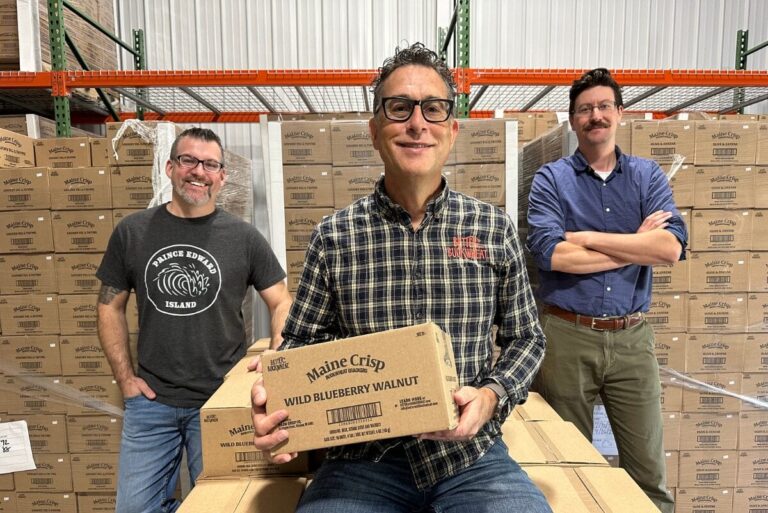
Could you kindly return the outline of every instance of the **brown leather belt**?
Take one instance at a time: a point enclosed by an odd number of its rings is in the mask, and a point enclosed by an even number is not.
[[[615,331],[630,328],[640,323],[644,317],[643,313],[639,312],[625,316],[605,317],[593,317],[574,313],[555,306],[545,305],[543,310],[545,314],[550,314],[568,321],[577,324],[587,327],[596,331]]]

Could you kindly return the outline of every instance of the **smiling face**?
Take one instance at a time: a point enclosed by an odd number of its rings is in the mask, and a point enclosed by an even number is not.
[[[374,148],[378,151],[385,165],[385,173],[388,183],[395,181],[403,183],[419,178],[434,181],[439,185],[442,169],[458,132],[458,124],[453,116],[441,123],[432,123],[425,120],[420,106],[414,106],[414,112],[406,122],[398,122],[387,119],[381,107],[369,123]],[[441,98],[445,99],[450,98],[448,87],[437,72],[430,68],[418,65],[407,65],[396,69],[386,79],[381,89],[381,97],[403,97],[415,100]]]
[[[576,133],[580,149],[605,145],[615,146],[615,136],[618,124],[621,120],[623,108],[619,106],[608,112],[604,112],[597,108],[593,108],[588,114],[580,115],[577,111],[570,115],[570,122],[573,129]],[[583,91],[574,101],[575,112],[584,106],[597,106],[606,102],[615,102],[616,100],[613,89],[606,86],[596,86]]]
[[[189,168],[182,166],[175,160],[169,160],[166,165],[166,174],[170,179],[173,187],[172,204],[185,211],[193,211],[197,215],[205,215],[214,211],[216,198],[226,178],[226,171],[222,169],[218,174],[204,171],[202,164]],[[213,141],[206,141],[191,137],[183,137],[178,141],[177,150],[177,155],[189,155],[200,160],[212,159],[221,162],[222,156],[219,145]]]

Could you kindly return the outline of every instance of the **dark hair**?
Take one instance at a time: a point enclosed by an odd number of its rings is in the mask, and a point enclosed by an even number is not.
[[[452,73],[443,60],[433,51],[427,48],[421,43],[415,43],[406,48],[396,47],[394,56],[387,58],[378,70],[378,74],[371,83],[371,91],[374,95],[374,113],[379,106],[381,101],[381,91],[383,84],[392,72],[400,67],[410,65],[417,65],[426,67],[434,70],[443,80],[448,90],[448,99],[453,100],[455,95],[455,84]]]
[[[170,159],[174,161],[177,157],[177,149],[179,141],[183,138],[187,137],[200,140],[207,142],[214,142],[219,146],[222,160],[222,166],[224,163],[224,150],[220,139],[218,135],[210,129],[197,127],[193,127],[184,130],[178,135],[172,144],[170,151]]]
[[[620,87],[611,75],[610,71],[605,68],[597,68],[586,72],[578,79],[573,82],[569,92],[569,114],[574,114],[575,110],[575,102],[577,97],[583,92],[594,87],[601,86],[607,86],[614,90],[615,101],[617,107],[623,106],[623,101]]]

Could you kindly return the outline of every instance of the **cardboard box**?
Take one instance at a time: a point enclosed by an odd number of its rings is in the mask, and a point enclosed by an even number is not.
[[[682,409],[682,390],[681,385],[677,384],[676,383],[677,378],[670,378],[675,380],[675,382],[666,382],[662,380],[661,393],[660,399],[662,412],[680,412]]]
[[[526,142],[534,139],[536,134],[536,119],[534,113],[522,112],[514,112],[506,111],[504,114],[504,118],[509,118],[517,120],[518,132],[518,141],[522,142]]]
[[[334,207],[334,193],[332,167],[327,165],[302,165],[300,166],[283,166],[283,175],[284,206],[288,208],[303,207]]]
[[[750,253],[750,259],[748,267],[749,277],[749,292],[768,292],[768,252],[758,252],[754,251]]]
[[[749,250],[753,247],[751,238],[752,230],[752,211],[746,210],[694,210],[692,214],[691,233],[689,244],[691,251],[730,251]]]
[[[333,166],[356,166],[360,165],[375,166],[382,166],[383,162],[378,152],[373,146],[368,121],[332,121],[330,125],[331,134],[332,156]]]
[[[68,399],[67,410],[67,415],[84,415],[105,414],[116,415],[122,412],[124,404],[122,393],[117,383],[112,376],[65,376],[61,378],[61,383],[66,387],[71,395]]]
[[[741,387],[740,391],[743,399],[740,403],[741,411],[764,411],[764,406],[768,401],[768,373],[743,373]]]
[[[45,294],[57,292],[57,282],[54,264],[54,256],[50,254],[19,254],[17,255],[0,255],[0,293],[5,295],[22,294]]]
[[[631,135],[631,120],[622,119],[617,125],[615,139],[615,143],[624,154],[632,154]]]
[[[695,121],[695,151],[694,162],[698,165],[716,165],[720,164],[743,165],[752,165],[756,164],[757,140],[757,124],[749,121]]]
[[[529,392],[528,397],[525,403],[516,405],[507,420],[532,421],[562,421],[562,419],[556,411],[545,401],[541,395],[535,392]]]
[[[264,338],[260,338],[253,342],[246,350],[246,354],[250,356],[260,354],[266,350],[270,348],[271,340],[268,336]]]
[[[764,450],[756,451],[739,451],[738,466],[737,487],[759,487],[764,489],[768,488],[768,453]]]
[[[145,209],[113,209],[112,213],[113,215],[113,225],[116,227],[119,222],[129,215],[133,213],[138,212]]]
[[[768,372],[768,333],[748,333],[746,339],[744,353],[744,372]]]
[[[176,513],[210,513],[213,503],[217,513],[293,513],[306,486],[306,478],[259,478],[257,479],[229,479],[199,480],[182,503]]]
[[[80,167],[71,169],[50,169],[51,207],[54,210],[105,209],[112,208],[110,177],[107,167]]]
[[[659,367],[664,367],[674,369],[678,371],[685,372],[686,333],[680,332],[661,332],[655,334],[654,339],[655,344],[654,351]]]
[[[16,492],[30,492],[37,491],[60,492],[72,492],[72,472],[70,464],[70,455],[66,453],[50,453],[48,454],[36,454],[34,458],[37,469],[14,473]]]
[[[57,254],[55,258],[55,267],[58,284],[58,292],[61,294],[94,294],[99,292],[101,284],[100,280],[96,277],[96,273],[103,257],[103,253],[71,253],[69,254]]]
[[[738,510],[732,510],[732,488],[707,488],[681,487],[677,489],[675,509],[676,513],[734,513]]]
[[[679,488],[703,487],[722,488],[733,488],[736,484],[738,453],[734,450],[694,450],[680,452],[679,467]]]
[[[66,398],[61,395],[61,377],[40,377],[32,381],[27,378],[6,376],[2,378],[2,389],[12,392],[7,398],[7,412],[25,415],[42,414],[67,414]]]
[[[557,112],[535,112],[535,137],[539,137],[547,132],[559,124]]]
[[[677,412],[662,412],[663,430],[663,447],[665,451],[678,451],[680,448],[681,422],[681,414]],[[674,486],[677,484],[671,485],[668,481],[667,486]]]
[[[60,333],[63,335],[97,335],[97,304],[98,296],[95,294],[69,294],[58,296]]]
[[[455,160],[456,164],[471,163],[483,163],[506,162],[506,134],[505,119],[459,119],[459,132],[454,144]]]
[[[91,153],[91,166],[109,166],[110,141],[105,138],[89,138],[90,149]]]
[[[79,513],[77,507],[76,494],[69,492],[63,493],[22,492],[16,494],[16,504],[19,513]]]
[[[686,260],[681,260],[673,264],[665,265],[654,265],[652,268],[652,289],[654,293],[663,292],[687,292],[689,289],[689,270],[690,266],[687,258]]]
[[[60,138],[40,139],[34,141],[35,160],[39,167],[62,168],[91,167],[91,152],[89,138],[85,137],[73,137],[71,138]]]
[[[535,485],[541,490],[554,513],[649,513],[659,511],[623,469],[606,467],[577,467],[569,468],[557,466],[524,466],[523,470],[527,473]]]
[[[735,412],[740,410],[740,401],[736,396],[741,393],[742,374],[738,373],[692,373],[687,376],[692,380],[689,385],[700,387],[696,389],[687,387],[683,389],[683,403],[682,412]],[[723,391],[731,394],[726,396]],[[697,382],[705,384],[700,386]]]
[[[380,179],[384,172],[384,168],[380,166],[361,166],[343,168],[341,167],[333,168],[333,206],[337,209],[342,209],[361,198],[368,196],[374,192],[376,182]]]
[[[35,156],[34,152],[33,139],[11,131],[0,128],[0,168],[24,168],[35,167]]]
[[[754,333],[763,333],[768,331],[768,293],[749,293],[748,298],[747,331]]]
[[[267,413],[286,408],[290,416],[280,426],[290,432],[289,440],[274,449],[274,453],[292,452],[450,429],[457,425],[459,413],[451,395],[459,386],[450,338],[432,322],[418,325],[263,355],[264,383],[268,393]]]
[[[690,280],[690,291],[698,293],[705,292],[745,292],[749,290],[749,251],[741,252],[693,252],[689,254],[690,276],[694,278]]]
[[[754,198],[755,208],[768,208],[768,166],[768,162],[757,166],[755,170],[755,187]],[[765,124],[768,128],[768,123]],[[768,151],[766,153],[768,156]]]
[[[540,465],[563,464],[594,465],[609,466],[606,460],[572,423],[563,421],[551,421],[527,422],[507,421],[502,426],[502,438],[507,446],[509,454],[515,461],[522,465]]]
[[[755,193],[754,189],[756,170],[753,166],[696,166],[695,170],[694,197],[693,207],[704,209],[721,208],[726,209],[730,208],[741,209],[754,207],[755,199]]]
[[[694,204],[694,179],[695,167],[690,164],[674,165],[676,164],[666,164],[662,167],[667,177],[673,169],[677,169],[675,173],[669,180],[670,189],[672,189],[674,202],[677,208],[692,207]]]
[[[152,166],[142,166],[114,165],[109,167],[109,171],[111,176],[111,189],[112,207],[117,208],[145,209],[154,197],[154,192],[152,180]]]
[[[2,363],[3,373],[9,376],[39,376],[46,375],[51,376],[60,375],[62,371],[58,341],[58,335],[7,336],[3,335],[0,339],[0,354]]]
[[[311,233],[324,217],[333,213],[333,209],[329,208],[304,208],[300,209],[284,209],[285,218],[286,244],[286,250],[298,250],[305,251],[310,239]]]
[[[768,493],[766,493],[764,488],[757,488],[738,487],[734,490],[733,497],[733,512],[754,512],[758,513],[762,511],[768,511]]]
[[[757,126],[757,140],[756,163],[760,165],[768,164],[768,123],[762,121],[768,119],[768,117],[763,116]]]
[[[18,513],[16,495],[12,490],[8,492],[0,492],[0,513]],[[4,474],[0,479],[0,481],[7,479],[13,484],[13,474]]]
[[[730,450],[735,450],[738,444],[739,418],[736,413],[682,413],[680,424],[680,450],[685,451],[705,449]]]
[[[0,196],[0,210],[50,209],[50,203],[49,172],[48,168],[9,168],[0,170],[1,183]]]
[[[652,327],[655,332],[678,332],[685,331],[687,326],[687,294],[683,293],[662,293],[653,295],[649,309],[646,315],[646,320]]]
[[[331,126],[329,121],[289,121],[281,123],[282,164],[332,164]]]
[[[286,251],[286,262],[287,284],[289,292],[294,293],[298,290],[299,283],[304,266],[305,258],[305,251]]]
[[[688,307],[689,319],[687,332],[692,333],[712,333],[745,332],[747,325],[747,293],[730,293],[714,294],[704,293],[696,294],[690,293],[688,297],[689,301]]]
[[[146,141],[131,128],[127,128],[119,139],[116,140],[118,131],[122,128],[123,122],[106,123],[106,135],[110,165],[152,165],[154,158],[154,148],[152,143]],[[157,128],[157,122],[145,122],[145,126],[152,128]],[[180,129],[176,126],[177,134],[180,133]],[[115,151],[112,151],[111,147],[114,143]]]
[[[751,239],[752,239],[752,250],[759,251],[763,251],[768,250],[768,224],[768,210],[759,209],[753,211],[754,216],[752,228],[753,227]]]
[[[506,171],[505,164],[501,163],[491,163],[487,164],[458,164],[455,166],[456,180],[456,190],[491,204],[499,206],[504,206],[506,199],[505,191],[506,179]]]
[[[70,211],[52,211],[53,240],[56,253],[73,253],[90,252],[103,253],[113,230],[112,213],[108,210],[74,210]]]
[[[745,334],[699,333],[692,333],[687,335],[686,345],[685,370],[689,372],[742,372],[744,361]]]
[[[120,417],[108,415],[90,415],[84,416],[70,415],[65,418],[69,437],[68,447],[70,453],[119,453],[123,421]]]
[[[768,449],[768,411],[756,411],[752,412],[740,412],[738,447],[741,450],[764,450]]]
[[[61,374],[65,376],[88,375],[111,376],[112,372],[101,346],[97,335],[60,335],[59,340],[59,346],[61,357]]]
[[[678,486],[679,476],[679,451],[665,451],[666,477],[666,485],[668,490],[672,490]]]
[[[112,513],[115,511],[116,501],[116,493],[77,493],[77,501],[78,513]]]
[[[0,253],[40,253],[53,252],[53,236],[50,210],[28,210],[30,211],[0,212]]]
[[[34,455],[46,453],[61,453],[67,446],[68,442],[66,421],[64,415],[40,414],[35,415],[12,415],[4,416],[0,421],[5,422],[21,421],[22,420],[26,421],[30,442],[30,446]]]
[[[248,354],[247,352],[246,356],[239,360],[224,376],[224,381],[234,375],[240,374],[244,374],[250,372],[248,366],[253,359],[258,355],[254,353]]]
[[[5,336],[16,335],[46,335],[59,333],[58,304],[57,295],[31,295],[22,295],[0,296],[0,325]]]
[[[670,164],[682,158],[686,164],[693,164],[695,144],[694,137],[694,123],[689,121],[660,121],[634,120],[632,124],[632,153],[637,156],[651,159],[661,164]]]
[[[253,443],[254,433],[251,415],[250,391],[253,385],[260,376],[258,372],[231,374],[202,407],[200,415],[202,443],[203,467],[201,477],[237,477],[279,475],[300,475],[308,472],[308,461],[306,453],[284,465],[277,465],[270,462],[262,451],[255,448]]]
[[[73,482],[73,487],[75,492],[116,491],[118,472],[118,463],[119,453],[103,453],[93,454],[86,453],[82,454],[72,454],[71,459]]]

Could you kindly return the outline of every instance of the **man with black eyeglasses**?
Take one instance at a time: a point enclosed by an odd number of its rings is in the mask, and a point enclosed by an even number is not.
[[[298,291],[285,326],[282,350],[432,321],[451,335],[461,388],[453,395],[461,413],[457,429],[332,448],[302,498],[297,512],[374,513],[427,511],[488,513],[551,511],[540,491],[509,456],[500,436],[500,426],[515,405],[527,399],[527,390],[543,356],[544,342],[526,272],[522,251],[511,219],[500,209],[449,189],[441,173],[459,129],[453,114],[454,86],[451,72],[434,52],[417,43],[386,59],[373,83],[374,113],[369,125],[373,143],[385,164],[385,172],[372,193],[322,221],[311,236]],[[288,431],[278,427],[291,413],[283,409],[266,416],[266,389],[258,382],[252,393],[256,447],[267,451],[288,437]],[[280,464],[291,460],[296,454],[279,454],[272,459]],[[493,365],[493,342],[501,346],[501,357]],[[499,327],[495,341],[491,333],[494,323]]]
[[[533,385],[565,420],[573,422],[588,439],[592,438],[594,404],[598,395],[602,398],[618,447],[620,464],[664,513],[674,511],[673,500],[667,490],[660,404],[660,384],[652,329],[643,318],[650,305],[652,265],[673,263],[683,258],[688,234],[674,202],[665,174],[655,162],[625,154],[615,143],[616,129],[622,115],[623,106],[620,88],[607,69],[599,68],[587,72],[570,87],[570,122],[579,142],[575,154],[543,166],[534,177],[529,198],[527,246],[536,261],[539,273],[537,296],[543,304],[543,323],[547,341],[547,355]]]
[[[174,497],[184,450],[192,486],[202,467],[199,409],[220,385],[226,372],[245,355],[247,343],[241,306],[249,287],[254,286],[270,310],[272,347],[281,343],[281,332],[291,301],[284,278],[285,274],[265,239],[253,226],[216,207],[216,199],[227,178],[221,143],[214,131],[192,127],[179,135],[172,145],[165,171],[172,184],[172,201],[128,216],[115,227],[96,277],[102,281],[98,302],[98,330],[101,343],[124,398],[125,410],[119,465],[116,513],[174,511],[181,505]],[[131,289],[135,291],[139,312],[138,370],[135,374],[129,346],[126,306]]]

